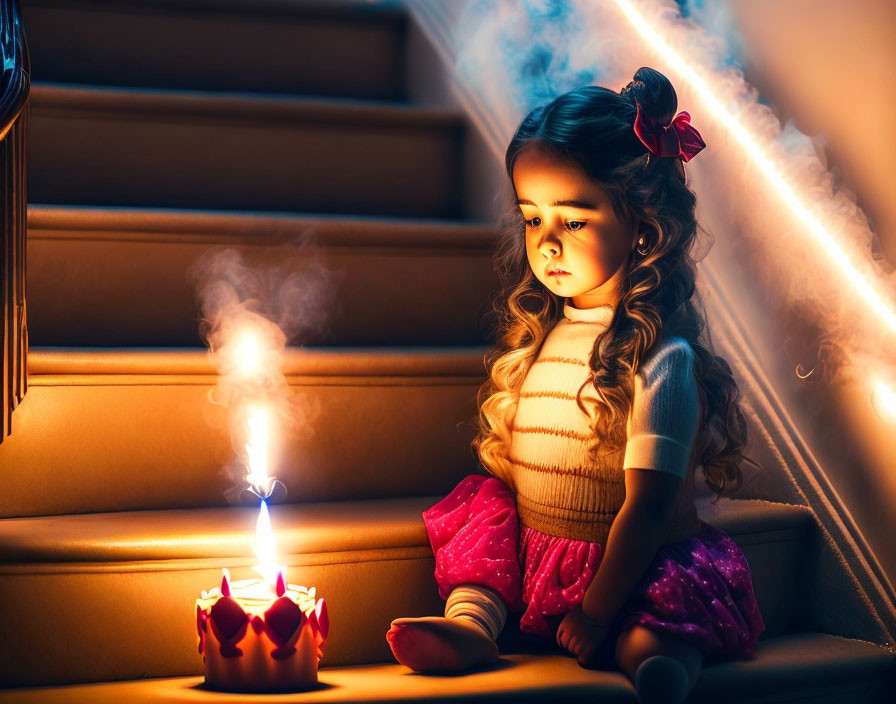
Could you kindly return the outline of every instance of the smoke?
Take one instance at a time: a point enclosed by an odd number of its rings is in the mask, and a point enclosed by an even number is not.
[[[570,50],[587,39],[575,8],[562,0],[527,0],[521,3],[493,2],[489,0],[475,0],[466,4],[458,28],[458,36],[463,38],[457,65],[458,70],[465,79],[485,83],[493,90],[505,90],[514,104],[522,105],[529,109],[549,100],[558,94],[593,81],[597,75],[596,62],[577,62],[581,54]],[[496,55],[500,61],[482,62],[484,52]],[[482,70],[489,72],[490,67],[498,73],[487,77]]]
[[[738,28],[734,14],[730,5],[726,0],[677,0],[683,18],[691,18],[711,36],[721,38],[723,42],[718,53],[719,58],[722,66],[733,67],[741,71],[745,68],[743,58],[746,54],[743,37]]]
[[[466,0],[442,54],[455,57],[459,83],[488,118],[495,153],[501,154],[520,120],[531,109],[576,86],[595,83],[619,91],[641,66],[651,66],[667,75],[677,90],[680,110],[686,110],[709,146],[686,166],[689,183],[698,196],[698,218],[716,244],[702,265],[749,321],[764,325],[762,312],[784,314],[788,322],[781,353],[790,354],[794,375],[839,383],[882,377],[896,383],[896,326],[883,310],[893,309],[896,278],[875,253],[879,246],[855,194],[844,188],[838,171],[829,167],[823,137],[803,134],[791,120],[783,123],[743,76],[749,60],[729,0],[634,0],[629,3],[683,61],[679,64],[633,25],[619,2],[584,0]],[[754,145],[747,148],[725,121],[725,112],[745,127]],[[421,17],[437,12],[426,0],[412,0],[411,7]],[[782,179],[777,183],[760,165],[766,159]],[[705,81],[705,89],[690,79],[694,72]],[[863,295],[862,281],[877,293]]]
[[[210,402],[228,408],[230,433],[236,455],[220,472],[231,488],[224,493],[229,502],[258,503],[257,494],[269,493],[273,502],[285,497],[285,487],[274,479],[288,459],[281,455],[286,439],[298,433],[308,434],[319,409],[311,397],[301,396],[291,388],[284,373],[292,356],[287,349],[325,331],[340,274],[325,267],[310,230],[295,244],[245,248],[247,255],[234,248],[211,248],[195,261],[187,275],[194,284],[201,312],[199,330],[219,374],[216,386],[209,391]],[[270,479],[252,487],[247,479],[250,455],[261,458]],[[254,439],[256,447],[253,453],[253,427],[264,436]]]
[[[213,354],[232,337],[232,332],[239,322],[255,322],[274,338],[283,337],[283,343],[298,344],[310,335],[322,333],[328,319],[327,312],[328,302],[333,300],[332,285],[334,274],[323,265],[315,248],[306,243],[300,246],[288,245],[264,248],[262,261],[254,265],[246,262],[242,253],[236,249],[222,248],[207,250],[193,265],[190,275],[195,282],[202,313],[200,332]],[[272,325],[280,331],[276,334]]]

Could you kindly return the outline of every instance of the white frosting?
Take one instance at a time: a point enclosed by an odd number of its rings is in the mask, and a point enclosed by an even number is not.
[[[266,609],[277,597],[276,592],[266,581],[257,579],[242,580],[230,582],[230,590],[231,596],[239,601],[246,611],[253,612],[257,609]],[[288,584],[284,595],[294,601],[305,613],[313,610],[316,604],[316,589],[292,584]],[[207,591],[202,589],[201,596],[203,600],[219,598],[223,595],[219,586]]]

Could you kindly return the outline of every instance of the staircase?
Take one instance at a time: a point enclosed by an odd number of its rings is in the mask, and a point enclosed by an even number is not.
[[[250,264],[302,273],[310,263],[333,274],[324,280],[329,317],[288,352],[283,371],[298,399],[315,411],[302,435],[288,439],[287,464],[279,473],[292,501],[271,509],[280,552],[289,564],[289,582],[316,587],[330,608],[331,628],[321,664],[321,689],[299,695],[239,697],[239,701],[635,701],[634,689],[622,673],[584,670],[559,652],[528,653],[504,633],[500,665],[455,677],[421,677],[394,663],[384,636],[393,618],[443,612],[433,576],[433,559],[420,514],[476,468],[469,446],[490,331],[488,296],[497,284],[490,264],[495,235],[492,224],[472,218],[465,193],[467,127],[458,111],[410,104],[406,92],[409,20],[399,3],[352,0],[26,0],[25,23],[33,65],[28,162],[29,391],[14,418],[13,434],[0,447],[0,612],[6,635],[0,645],[0,702],[206,702],[225,696],[203,690],[193,611],[199,592],[217,584],[224,566],[238,579],[250,576],[256,509],[227,506],[228,481],[219,470],[233,459],[226,411],[207,402],[217,377],[202,345],[191,267],[209,249],[232,247]],[[709,662],[691,698],[701,702],[886,702],[896,693],[896,654],[872,641],[823,632],[809,596],[827,555],[813,515],[806,507],[746,498],[713,503],[698,476],[698,514],[734,537],[748,558],[766,629],[754,659]],[[846,584],[844,602],[824,609],[853,608]]]

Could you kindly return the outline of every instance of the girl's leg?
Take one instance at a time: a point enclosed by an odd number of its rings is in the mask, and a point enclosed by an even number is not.
[[[640,625],[636,625],[621,632],[616,644],[616,662],[634,684],[640,704],[651,704],[658,702],[677,704],[684,702],[698,679],[703,665],[703,655],[696,647],[684,640],[668,633],[662,633]]]
[[[393,621],[387,639],[398,662],[418,672],[434,671],[458,671],[473,666],[496,662],[499,655],[495,641],[506,621],[506,608],[500,596],[487,587],[469,584],[459,586],[452,590],[446,603],[445,617],[400,618]]]
[[[508,606],[514,607],[519,601],[522,588],[518,560],[519,528],[514,497],[510,489],[499,478],[470,475],[460,482],[448,496],[422,514],[435,557],[435,577],[441,597],[446,599],[445,617],[401,618],[394,621],[386,636],[397,661],[417,671],[453,671],[498,660],[498,651],[495,640],[503,627]]]

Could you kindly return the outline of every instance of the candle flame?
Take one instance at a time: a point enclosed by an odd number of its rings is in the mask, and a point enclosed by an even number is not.
[[[254,566],[255,571],[259,573],[272,590],[276,590],[278,579],[282,577],[285,584],[285,567],[277,564],[275,554],[275,544],[273,536],[267,502],[263,500],[260,505],[259,514],[256,525],[256,537],[253,547],[260,564]]]

